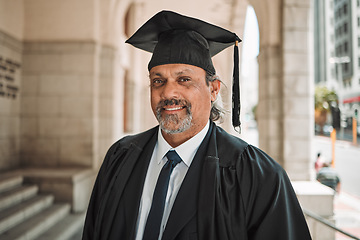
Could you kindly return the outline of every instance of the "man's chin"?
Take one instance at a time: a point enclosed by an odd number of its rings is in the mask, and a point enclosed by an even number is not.
[[[182,133],[190,129],[191,125],[191,120],[187,119],[187,121],[185,121],[185,120],[181,122],[176,124],[177,123],[172,123],[160,122],[160,126],[163,131],[168,134],[175,134]]]
[[[180,116],[177,114],[173,114],[167,115],[165,114],[161,116],[160,114],[156,115],[160,126],[163,131],[168,134],[176,134],[184,132],[190,129],[192,125],[192,117],[191,113],[185,116]]]
[[[180,127],[173,127],[165,126],[160,124],[161,130],[168,134],[176,134],[181,133],[187,130],[188,129],[184,129]]]

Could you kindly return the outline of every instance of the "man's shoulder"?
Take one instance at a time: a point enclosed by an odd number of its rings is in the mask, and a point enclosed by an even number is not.
[[[239,137],[230,134],[219,126],[216,126],[215,132],[216,140],[216,145],[217,153],[219,158],[219,162],[220,166],[234,166],[236,163],[246,150],[248,147],[250,145]]]
[[[218,147],[218,148],[222,149],[223,148],[227,150],[228,151],[235,151],[239,153],[243,152],[249,145],[246,141],[243,140],[239,137],[230,134],[222,128],[218,126],[216,126],[216,140]]]
[[[229,133],[225,130],[219,126],[216,126],[216,133],[217,139],[221,141],[226,141],[221,143],[228,143],[233,145],[237,145],[246,147],[249,144],[243,140],[239,137],[231,134]]]
[[[152,137],[154,134],[158,132],[158,126],[157,126],[142,132],[135,134],[126,136],[119,140],[125,143],[137,143],[145,141]]]
[[[227,166],[240,165],[244,168],[259,169],[266,169],[270,172],[275,173],[275,172],[282,173],[284,169],[275,160],[262,150],[254,146],[249,144],[245,141],[238,137],[230,134],[218,126],[216,130],[217,145],[218,153],[219,151],[220,164]]]
[[[158,130],[158,126],[157,126],[143,132],[137,133],[138,134],[127,135],[120,139],[111,146],[110,149],[112,149],[115,151],[119,150],[121,148],[129,148],[132,146],[142,149],[151,138],[156,134]]]

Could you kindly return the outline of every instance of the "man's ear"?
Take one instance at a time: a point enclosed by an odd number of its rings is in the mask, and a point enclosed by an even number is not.
[[[213,102],[215,101],[220,90],[221,82],[219,80],[215,80],[215,81],[210,82],[211,99],[212,103]]]

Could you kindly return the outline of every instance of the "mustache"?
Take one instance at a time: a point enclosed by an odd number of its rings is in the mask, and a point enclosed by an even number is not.
[[[191,105],[187,100],[183,99],[177,99],[173,98],[171,99],[167,99],[161,100],[158,104],[156,108],[157,110],[161,111],[162,108],[166,106],[177,105],[184,107],[190,108],[191,106]]]

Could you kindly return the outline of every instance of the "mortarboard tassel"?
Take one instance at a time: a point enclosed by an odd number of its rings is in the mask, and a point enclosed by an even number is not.
[[[235,42],[234,51],[234,62],[233,77],[232,106],[232,123],[235,130],[236,131],[240,133],[241,132],[240,111],[241,106],[240,105],[240,97],[239,76],[239,58],[238,41]]]

